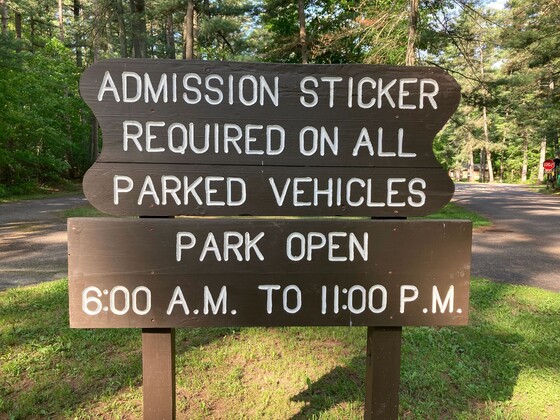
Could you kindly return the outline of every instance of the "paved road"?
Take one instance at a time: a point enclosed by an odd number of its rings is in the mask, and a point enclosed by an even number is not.
[[[59,212],[70,208],[83,206],[86,202],[82,196],[71,196],[18,202],[0,205],[0,290],[11,287],[37,283],[50,280],[58,279],[67,275],[67,246],[66,221],[60,216]]]
[[[560,292],[560,198],[539,194],[521,186],[492,184],[457,184],[453,201],[485,216],[493,222],[493,226],[476,231],[473,236],[473,250],[472,275],[485,277],[498,281],[535,286]]]

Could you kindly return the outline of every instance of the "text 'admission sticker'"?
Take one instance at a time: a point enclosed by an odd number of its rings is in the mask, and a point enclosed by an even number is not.
[[[463,221],[419,221],[334,219],[327,222],[323,219],[217,219],[213,218],[143,219],[69,218],[68,237],[69,265],[70,326],[75,328],[247,326],[332,325],[402,326],[441,325],[467,325],[468,318],[471,236],[472,223]]]
[[[446,73],[438,68],[359,65],[304,65],[240,63],[181,60],[129,60],[98,61],[83,74],[80,86],[82,95],[100,122],[103,134],[103,148],[100,158],[84,177],[84,190],[89,201],[101,211],[118,215],[161,216],[184,215],[307,215],[422,216],[436,211],[450,200],[454,189],[452,182],[436,160],[432,148],[433,139],[457,108],[460,97],[459,85]]]

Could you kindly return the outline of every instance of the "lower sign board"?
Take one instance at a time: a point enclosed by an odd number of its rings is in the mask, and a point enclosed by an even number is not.
[[[75,328],[253,326],[338,326],[347,325],[380,326],[464,325],[468,323],[471,241],[471,223],[466,221],[337,219],[205,218],[153,219],[75,218],[68,221],[70,325]]]

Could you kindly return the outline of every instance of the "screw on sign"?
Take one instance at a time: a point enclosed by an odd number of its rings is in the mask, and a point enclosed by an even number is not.
[[[544,170],[548,173],[552,172],[555,168],[555,163],[553,159],[546,159],[543,164]]]
[[[402,326],[466,325],[468,321],[471,233],[470,221],[373,220],[369,217],[400,218],[430,215],[449,202],[455,187],[433,153],[433,139],[458,107],[461,89],[454,79],[439,68],[359,65],[310,65],[131,59],[101,61],[83,73],[79,91],[100,122],[104,140],[101,155],[84,177],[84,193],[93,206],[107,214],[145,217],[140,219],[73,219],[68,223],[70,323],[73,328],[143,328],[144,418],[175,418],[174,327],[241,326],[312,326],[368,325],[365,418],[397,418]],[[302,220],[260,219],[246,216],[313,216]],[[320,218],[316,216],[367,216],[367,219]],[[201,217],[182,219],[165,219],[180,215]],[[207,216],[245,216],[219,219]]]

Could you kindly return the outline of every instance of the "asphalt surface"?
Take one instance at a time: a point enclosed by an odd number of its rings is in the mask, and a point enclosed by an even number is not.
[[[0,290],[12,287],[38,283],[57,279],[67,276],[67,244],[66,221],[59,212],[75,207],[80,207],[88,202],[81,196],[64,197],[25,201],[5,204],[0,204]]]
[[[471,274],[497,281],[534,286],[560,292],[560,198],[534,192],[523,186],[498,184],[457,184],[453,202],[482,214],[493,222],[492,227],[476,230],[473,234],[473,250]]]
[[[493,222],[493,226],[475,231],[473,237],[472,275],[488,278],[498,281],[529,285],[560,292],[560,198],[536,193],[518,185],[484,184],[457,184],[453,201],[486,216]],[[66,222],[60,213],[67,209],[82,206],[88,202],[81,195],[11,203],[0,205],[0,290],[8,288],[58,279],[67,275],[67,245]]]

